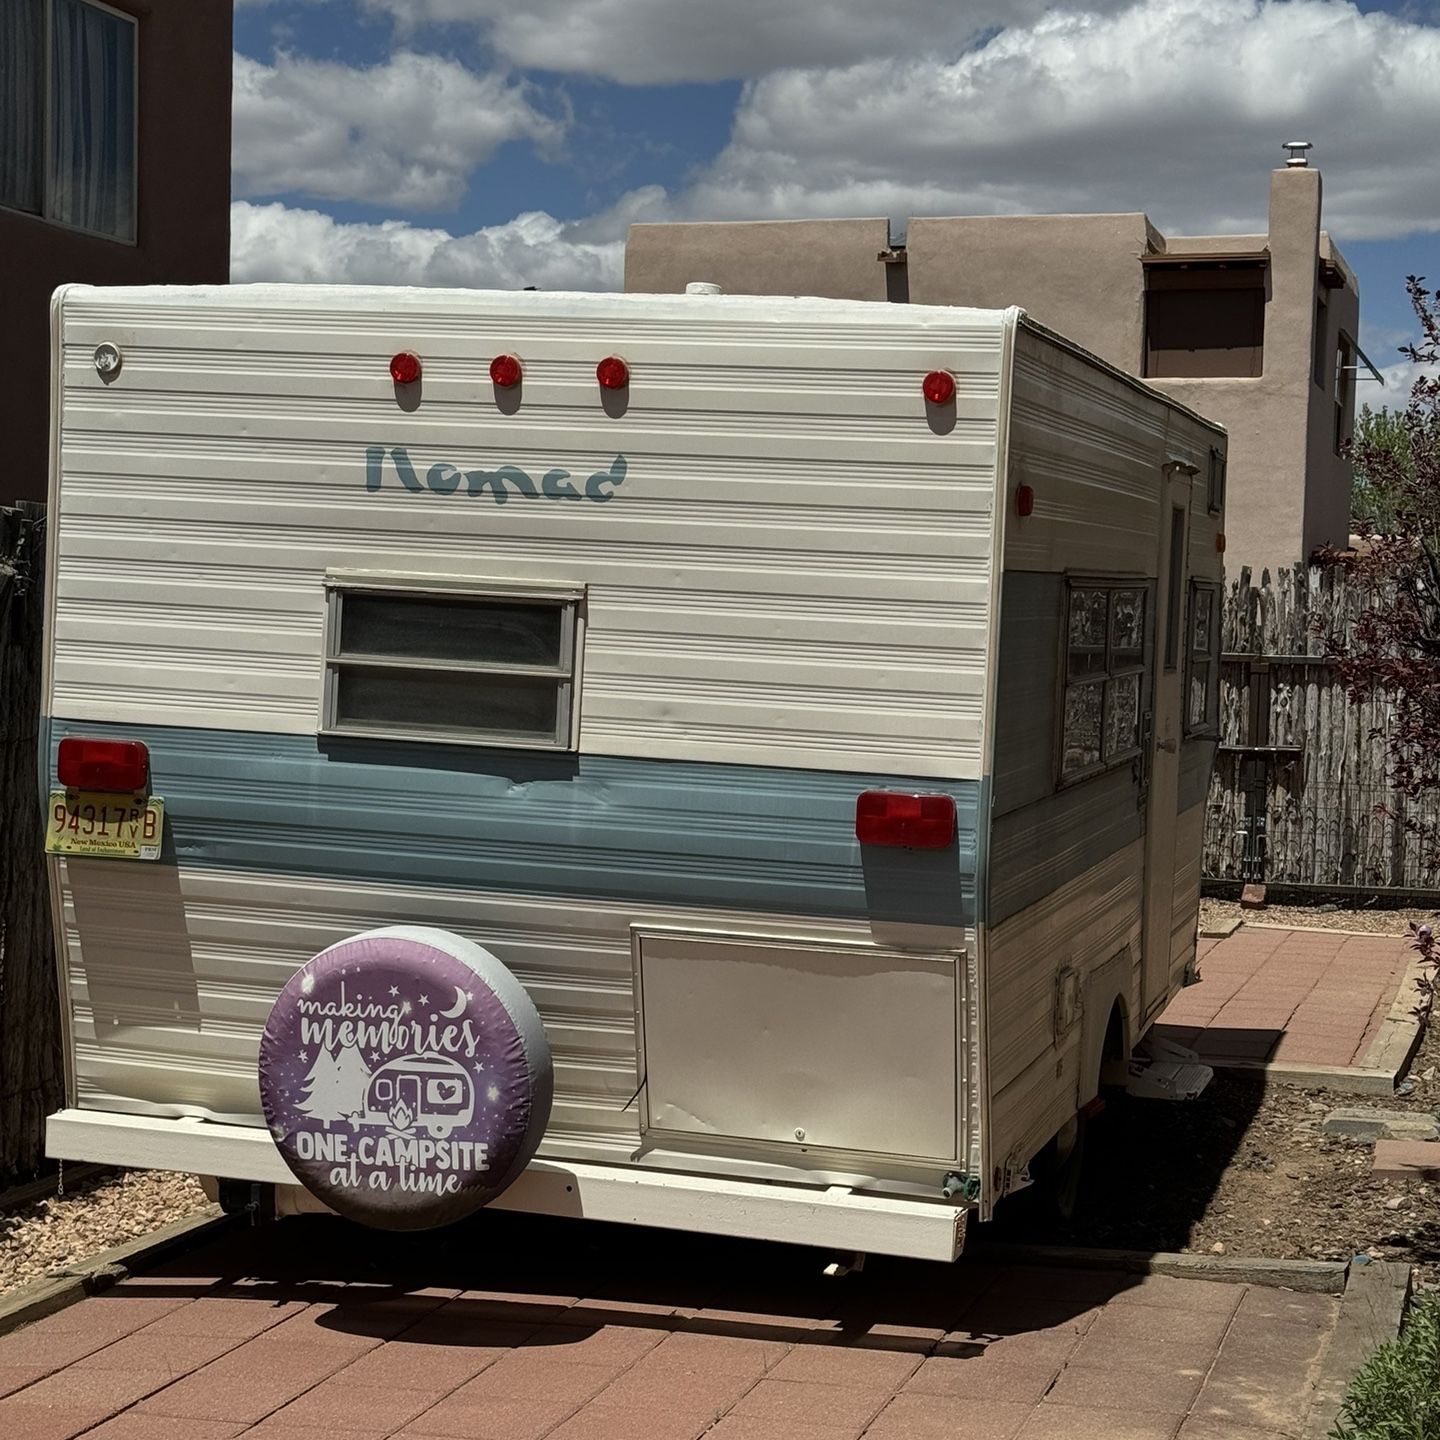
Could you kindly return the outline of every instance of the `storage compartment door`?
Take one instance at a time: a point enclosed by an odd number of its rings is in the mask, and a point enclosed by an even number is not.
[[[787,940],[646,930],[637,934],[636,954],[647,1134],[676,1145],[687,1135],[770,1143],[787,1147],[858,1152],[919,1159],[954,1160],[957,1143],[957,955]]]

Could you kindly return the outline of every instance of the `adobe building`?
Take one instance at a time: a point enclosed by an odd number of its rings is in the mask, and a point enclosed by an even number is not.
[[[627,292],[681,292],[690,281],[710,281],[733,293],[793,294],[985,307],[1024,306],[1036,319],[1227,427],[1230,436],[1226,506],[1226,567],[1229,575],[1298,563],[1324,544],[1344,545],[1349,538],[1350,466],[1340,453],[1353,424],[1358,347],[1359,297],[1355,276],[1321,225],[1322,179],[1297,142],[1288,163],[1271,174],[1267,234],[1166,237],[1142,213],[911,219],[903,246],[892,243],[887,219],[737,223],[635,224],[628,234],[624,281]]]
[[[0,396],[0,431],[7,439],[7,462],[0,476],[0,505],[46,496],[49,422],[49,303],[60,284],[225,283],[229,270],[232,0],[5,0],[0,7],[0,300],[11,357]]]

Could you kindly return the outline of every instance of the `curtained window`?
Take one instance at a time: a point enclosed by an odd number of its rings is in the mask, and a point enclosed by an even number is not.
[[[45,0],[6,0],[0,7],[0,205],[36,214],[41,213],[43,197],[42,166],[44,132]]]
[[[130,242],[135,240],[137,24],[133,18],[91,0],[6,0],[0,7],[0,97],[18,97],[19,103],[0,108],[0,203],[71,227]]]

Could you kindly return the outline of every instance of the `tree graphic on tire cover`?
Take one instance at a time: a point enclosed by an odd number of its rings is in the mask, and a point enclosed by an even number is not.
[[[294,1106],[301,1114],[324,1123],[325,1129],[330,1129],[330,1120],[338,1120],[355,1108],[349,1101],[354,1088],[353,1079],[345,1073],[333,1055],[322,1045],[315,1053],[315,1062],[301,1083],[304,1088],[304,1095]]]

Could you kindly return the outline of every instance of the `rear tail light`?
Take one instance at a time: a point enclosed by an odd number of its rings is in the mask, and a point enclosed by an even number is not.
[[[68,737],[61,740],[58,750],[58,778],[65,788],[131,793],[145,790],[149,782],[149,760],[147,747],[142,742]]]
[[[932,405],[947,405],[954,399],[956,391],[956,382],[952,373],[945,370],[936,370],[927,374],[923,380],[922,387],[925,399]]]
[[[407,385],[415,383],[421,378],[422,366],[419,356],[412,351],[403,351],[395,354],[390,361],[390,372],[393,382],[398,385]]]
[[[618,356],[610,356],[598,363],[596,372],[598,382],[603,389],[618,390],[626,387],[629,382],[629,373],[627,363]]]
[[[513,388],[521,382],[523,371],[522,363],[515,355],[503,354],[493,358],[489,368],[489,373],[493,384],[502,389]]]
[[[856,811],[856,836],[862,844],[943,850],[953,842],[956,834],[956,809],[954,799],[946,794],[914,794],[876,790],[864,792],[858,797]]]

